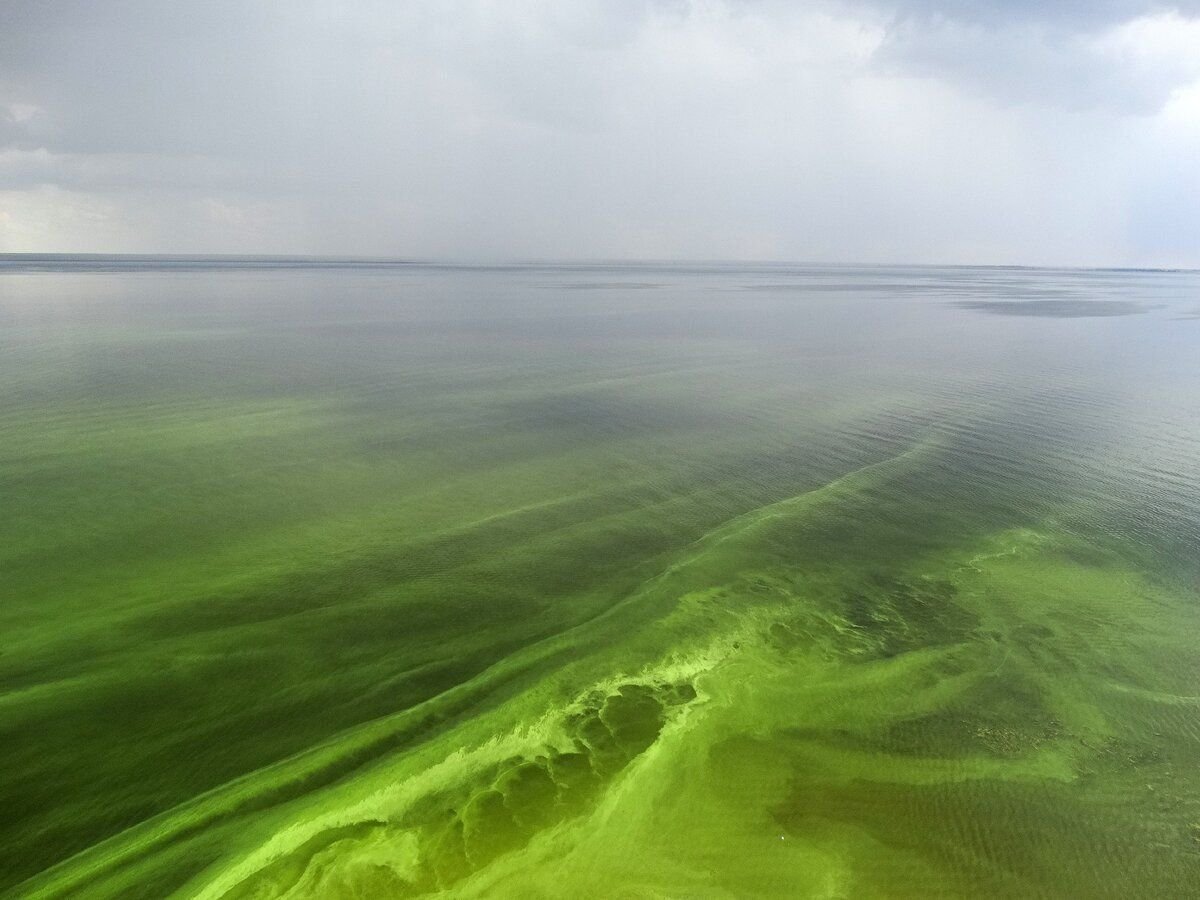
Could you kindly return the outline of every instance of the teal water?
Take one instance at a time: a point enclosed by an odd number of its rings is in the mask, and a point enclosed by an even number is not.
[[[384,260],[0,257],[0,894],[17,897],[912,897],[1189,897],[1200,879],[1200,274],[1184,272],[708,264],[447,266]]]

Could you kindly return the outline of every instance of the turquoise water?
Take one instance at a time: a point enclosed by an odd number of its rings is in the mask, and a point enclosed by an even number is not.
[[[0,262],[0,747],[0,891],[15,897],[748,897],[1187,897],[1200,880],[1200,356],[1200,274],[1177,272],[700,265],[454,266],[338,261],[8,257]]]

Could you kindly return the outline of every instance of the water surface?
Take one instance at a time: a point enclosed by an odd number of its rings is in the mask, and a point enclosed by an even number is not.
[[[454,266],[367,260],[10,257],[0,261],[0,748],[0,892],[22,897],[564,897],[1184,897],[1200,880],[1200,319],[1200,275],[1182,272],[697,265]]]

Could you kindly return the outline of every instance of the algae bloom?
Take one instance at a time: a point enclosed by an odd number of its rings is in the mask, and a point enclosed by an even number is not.
[[[0,747],[0,895],[37,898],[768,897],[1186,897],[1200,886],[1200,323],[1192,322],[1200,276],[1186,273],[758,266],[517,266],[500,269],[375,263],[100,260],[7,261],[0,270],[0,558]]]

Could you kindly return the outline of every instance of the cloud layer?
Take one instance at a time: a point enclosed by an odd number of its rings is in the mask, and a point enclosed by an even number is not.
[[[986,2],[982,0],[831,0],[800,5],[779,0],[460,0],[398,4],[375,0],[305,0],[283,5],[212,0],[203,4],[11,0],[0,11],[0,251],[312,252],[435,257],[654,257],[1200,266],[1200,2]]]

